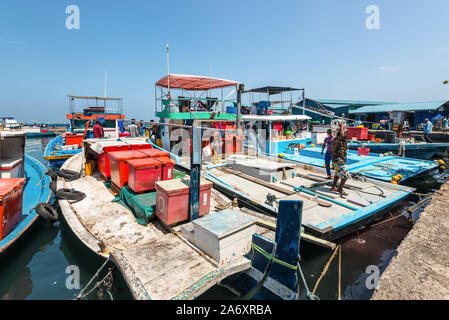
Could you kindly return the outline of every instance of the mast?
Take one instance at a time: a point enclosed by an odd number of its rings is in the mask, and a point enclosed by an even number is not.
[[[168,86],[168,99],[171,100],[170,89],[170,69],[169,52],[169,44],[166,44],[166,48],[167,64],[167,70]]]

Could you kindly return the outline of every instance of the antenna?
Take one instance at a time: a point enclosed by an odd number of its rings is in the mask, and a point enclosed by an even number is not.
[[[105,76],[104,91],[104,97],[107,97],[107,72],[105,72]]]
[[[167,69],[168,85],[168,96],[169,100],[171,99],[170,92],[170,68],[169,51],[169,44],[166,44],[166,48],[167,62]]]

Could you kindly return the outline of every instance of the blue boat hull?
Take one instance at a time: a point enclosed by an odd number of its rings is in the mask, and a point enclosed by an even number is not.
[[[0,256],[6,252],[36,221],[39,217],[38,213],[34,210],[35,206],[40,203],[46,203],[50,200],[51,192],[49,185],[51,181],[49,176],[43,174],[48,170],[45,166],[37,160],[25,154],[25,167],[26,181],[23,193],[23,200],[22,219],[10,234],[0,241]]]
[[[69,158],[81,152],[81,149],[71,150],[56,150],[56,145],[63,145],[63,139],[62,135],[58,135],[48,143],[45,149],[44,153],[44,157],[49,163],[50,167],[59,167]]]
[[[27,133],[26,136],[28,138],[41,138],[54,136],[58,135],[54,132],[49,132],[45,133],[41,132],[42,133]]]
[[[405,144],[405,157],[428,160],[435,156],[438,152],[446,152],[449,148],[449,143],[422,143],[416,144]],[[370,148],[370,152],[379,153],[398,153],[399,147],[399,143],[367,143],[366,146]],[[351,143],[347,146],[352,150],[356,150],[362,145],[359,143]]]

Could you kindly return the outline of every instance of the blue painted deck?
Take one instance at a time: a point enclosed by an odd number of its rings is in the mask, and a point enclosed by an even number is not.
[[[44,154],[44,158],[49,162],[50,166],[59,167],[69,158],[81,152],[81,148],[76,150],[56,150],[56,145],[63,145],[63,139],[62,135],[58,135],[48,143],[45,149]]]
[[[438,153],[441,152],[446,152],[449,148],[449,143],[410,143],[405,145],[405,154],[407,157],[426,160],[430,159]],[[398,143],[380,143],[370,142],[365,145],[370,148],[371,152],[378,153],[385,153],[390,152],[397,153],[399,148]],[[348,145],[349,149],[356,150],[361,147],[361,143],[349,143]]]
[[[406,180],[433,169],[439,167],[435,162],[423,160],[393,156],[381,156],[380,154],[372,153],[368,156],[360,156],[357,151],[348,150],[347,163],[347,168],[349,172],[358,172],[368,177],[385,181],[391,181],[394,176],[398,174],[403,176],[402,182]],[[309,147],[311,148],[302,149],[299,154],[288,153],[286,149],[284,153],[286,159],[302,163],[320,167],[324,167],[324,156],[321,155],[321,147]]]
[[[51,191],[49,185],[51,181],[49,175],[42,175],[48,170],[45,166],[37,160],[25,154],[25,166],[26,182],[24,187],[23,200],[22,220],[21,221],[10,234],[0,241],[0,255],[4,253],[13,243],[17,241],[24,232],[30,228],[33,223],[37,220],[38,215],[34,208],[37,204],[50,201]]]
[[[30,132],[26,133],[26,137],[29,138],[39,138],[55,136],[58,134],[56,133],[51,131],[47,131],[49,132],[43,133],[45,132],[35,133]]]

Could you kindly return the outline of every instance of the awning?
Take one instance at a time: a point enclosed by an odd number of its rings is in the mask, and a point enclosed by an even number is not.
[[[306,115],[284,115],[286,116],[280,115],[242,115],[242,119],[245,121],[290,121],[305,120],[309,120],[312,118]]]
[[[270,95],[272,95],[279,94],[283,92],[287,92],[301,90],[303,89],[292,88],[290,87],[270,86],[264,86],[266,87],[257,88],[249,90],[244,91],[244,93],[248,93],[252,92],[259,93],[267,93]]]
[[[170,88],[176,89],[193,90],[200,90],[202,91],[212,89],[228,87],[232,86],[236,86],[239,82],[229,80],[214,78],[199,76],[189,75],[169,74],[156,82],[156,86],[168,88],[168,77],[170,80]]]

